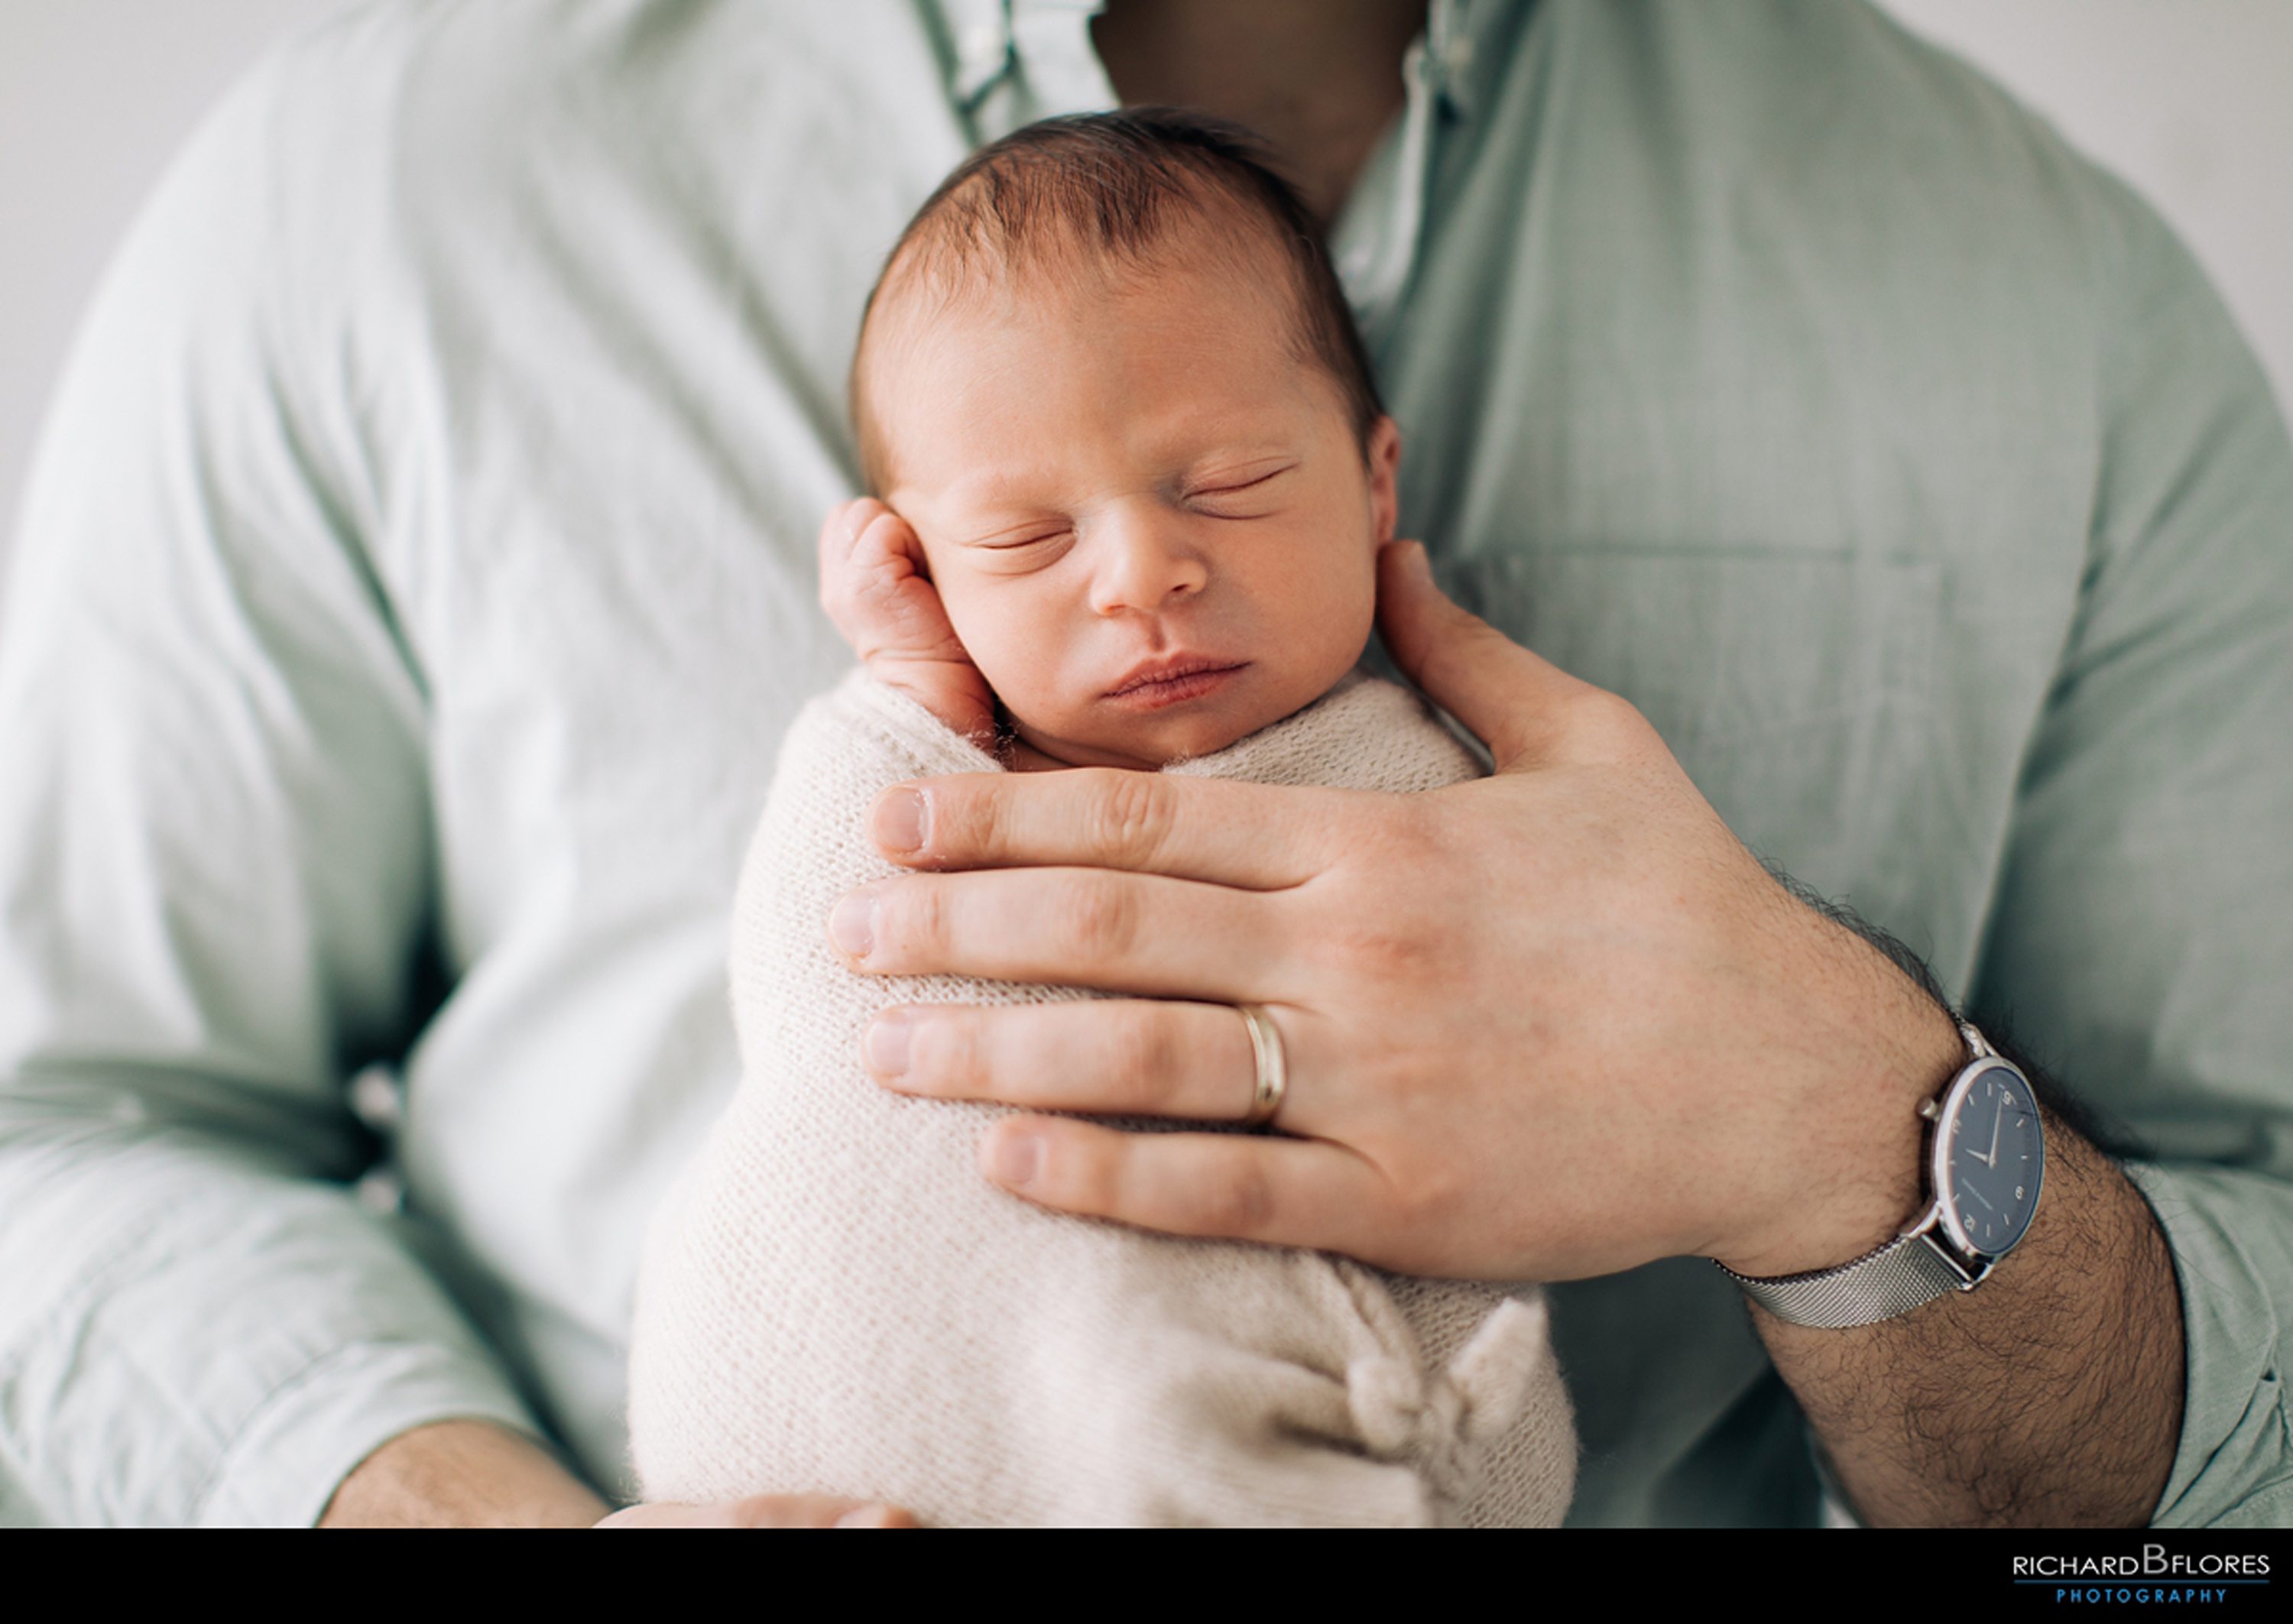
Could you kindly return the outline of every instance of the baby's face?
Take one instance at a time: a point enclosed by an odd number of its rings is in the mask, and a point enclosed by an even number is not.
[[[1070,764],[1147,767],[1218,749],[1299,709],[1329,689],[1358,659],[1373,623],[1376,550],[1394,529],[1398,433],[1381,420],[1366,460],[1335,381],[1291,353],[1285,286],[1270,264],[1264,287],[1176,266],[1122,284],[1091,279],[1077,289],[987,295],[887,346],[871,392],[893,475],[886,500],[917,532],[952,627],[1030,747]],[[1174,667],[1197,675],[1141,683]]]

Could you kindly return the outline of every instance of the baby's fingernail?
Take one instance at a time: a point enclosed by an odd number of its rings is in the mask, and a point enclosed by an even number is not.
[[[874,1072],[885,1078],[897,1078],[907,1071],[912,1021],[905,1012],[894,1010],[878,1016],[867,1031],[865,1041],[866,1062]]]
[[[911,853],[920,850],[926,842],[928,828],[928,808],[924,796],[913,790],[899,789],[888,792],[878,802],[871,820],[871,832],[879,848],[891,853]]]
[[[832,912],[830,923],[830,933],[836,946],[853,957],[863,957],[872,949],[876,899],[871,895],[856,894],[839,901]]]
[[[1033,1182],[1040,1170],[1042,1151],[1041,1137],[1031,1133],[1009,1133],[994,1135],[988,1147],[986,1171],[991,1177],[1008,1187],[1022,1188]]]
[[[890,1507],[879,1505],[855,1508],[840,1515],[834,1525],[839,1528],[888,1528],[894,1524]]]

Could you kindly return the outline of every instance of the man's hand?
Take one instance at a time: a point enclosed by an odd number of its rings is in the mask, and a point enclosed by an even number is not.
[[[1412,1273],[1554,1280],[1610,1273],[1681,1252],[1716,1256],[1749,1273],[1777,1273],[1844,1262],[1889,1235],[1916,1203],[1917,1105],[1953,1067],[1959,1044],[1952,1022],[1880,952],[1791,897],[1732,836],[1642,718],[1621,699],[1566,675],[1441,597],[1412,545],[1393,545],[1381,559],[1381,621],[1397,661],[1492,747],[1496,776],[1420,796],[1382,796],[1092,769],[1026,778],[966,775],[887,791],[875,812],[879,845],[912,867],[990,870],[906,876],[855,893],[837,911],[839,938],[866,925],[856,968],[890,974],[951,973],[1092,985],[1171,1001],[912,1011],[902,1072],[887,1071],[899,1033],[872,1032],[867,1053],[893,1087],[1050,1110],[1238,1119],[1251,1100],[1252,1054],[1235,1002],[1268,1005],[1288,1051],[1291,1080],[1276,1136],[1124,1134],[1070,1118],[1007,1119],[983,1143],[984,1166],[1030,1200],[1163,1230],[1326,1248]]]
[[[361,1464],[337,1490],[321,1519],[321,1527],[713,1527],[717,1528],[915,1527],[911,1515],[879,1504],[822,1495],[758,1496],[717,1505],[642,1504],[613,1512],[539,1442],[486,1421],[450,1420],[417,1427],[388,1442]]]
[[[982,1137],[983,1168],[1026,1200],[1161,1230],[1323,1248],[1416,1273],[1548,1280],[1607,1273],[1673,1254],[1708,1255],[1755,1276],[1844,1264],[1892,1235],[1920,1202],[1918,1106],[1965,1058],[1952,1020],[1876,947],[1792,897],[1731,836],[1644,720],[1619,699],[1568,677],[1440,596],[1412,543],[1381,555],[1380,624],[1397,662],[1492,748],[1495,777],[1403,797],[1085,769],[1035,778],[966,774],[887,790],[872,814],[879,847],[922,873],[867,886],[839,902],[831,934],[858,969],[1082,983],[1156,998],[984,1009],[934,1005],[871,1028],[864,1057],[889,1087],[1049,1110],[1239,1119],[1251,1102],[1253,1062],[1236,1001],[1268,1005],[1289,1054],[1291,1085],[1273,1135],[1124,1134],[1071,1118],[1007,1117]],[[2183,1342],[2172,1260],[2142,1198],[2101,1152],[2051,1122],[2048,1190],[2025,1243],[1982,1287],[1858,1332],[1805,1331],[1759,1313],[1754,1322],[1868,1522],[2140,1524],[2163,1492],[2182,1417]]]
[[[996,722],[994,696],[954,631],[928,575],[921,544],[907,522],[879,500],[863,498],[841,505],[831,513],[818,538],[822,606],[877,679],[910,695],[955,731],[992,750]]]
[[[654,1504],[634,1506],[612,1514],[596,1525],[601,1528],[913,1528],[920,1525],[912,1515],[880,1504],[833,1497],[775,1495],[750,1497],[738,1501],[701,1505]]]

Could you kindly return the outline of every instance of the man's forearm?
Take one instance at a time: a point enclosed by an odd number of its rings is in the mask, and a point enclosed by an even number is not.
[[[386,1442],[353,1471],[333,1497],[320,1524],[325,1527],[588,1527],[605,1516],[610,1508],[538,1442],[489,1422],[455,1419],[417,1427]]]
[[[2178,1290],[2167,1243],[2142,1195],[2101,1151],[2049,1114],[2047,1182],[2027,1239],[1978,1290],[1947,1295],[1894,1321],[1845,1332],[1795,1327],[1755,1308],[1757,1329],[1822,1440],[1843,1491],[1863,1521],[1871,1524],[2133,1526],[2148,1523],[2175,1459],[2184,1405],[2184,1341]]]

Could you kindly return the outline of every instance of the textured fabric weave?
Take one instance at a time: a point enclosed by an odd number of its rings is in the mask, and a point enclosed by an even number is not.
[[[912,699],[859,671],[802,713],[788,737],[736,902],[731,985],[745,1073],[736,1099],[655,1219],[641,1277],[630,1386],[632,1448],[647,1499],[710,1501],[764,1491],[837,1492],[884,1499],[951,1523],[1558,1523],[1568,1503],[1576,1444],[1538,1292],[1484,1283],[1403,1280],[1315,1252],[1161,1236],[1039,1209],[988,1184],[974,1165],[977,1134],[1003,1108],[899,1097],[872,1084],[858,1061],[863,1031],[876,1011],[903,1002],[1044,1003],[1106,994],[950,976],[869,978],[845,968],[824,940],[828,910],[849,887],[896,872],[865,839],[866,810],[881,788],[912,776],[998,767]],[[1475,777],[1478,766],[1413,693],[1357,670],[1311,707],[1223,750],[1167,772],[1406,793]]]

